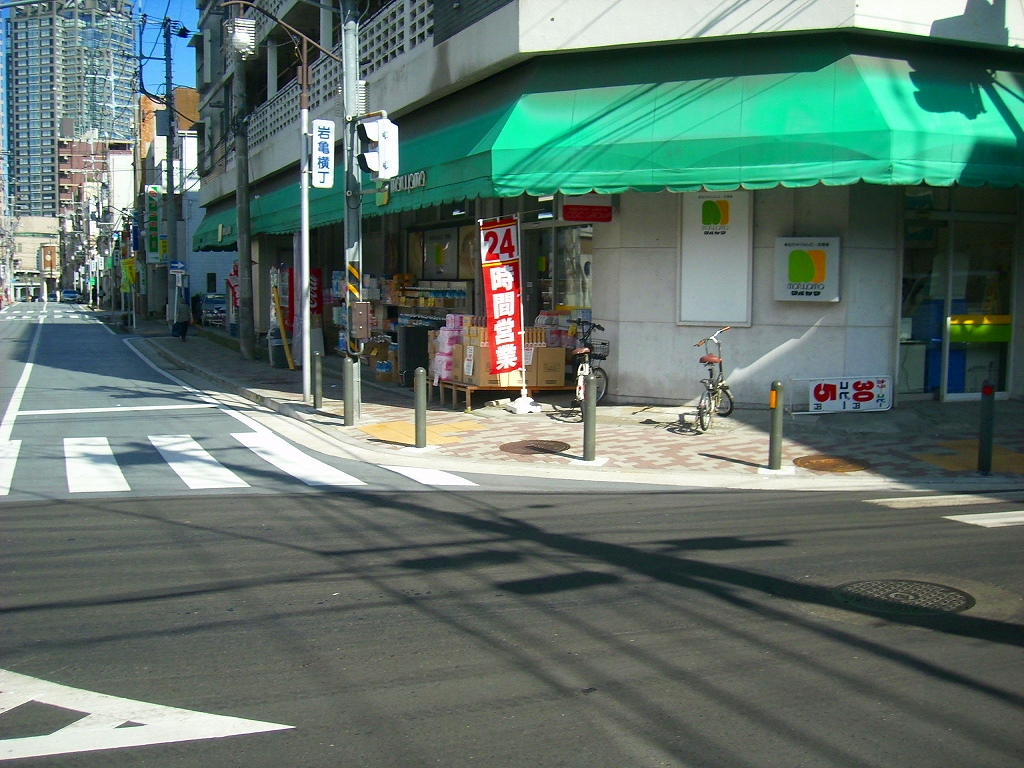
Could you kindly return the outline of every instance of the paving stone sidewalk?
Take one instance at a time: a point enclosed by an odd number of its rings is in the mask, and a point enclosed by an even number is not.
[[[544,412],[522,416],[509,412],[500,401],[467,412],[440,405],[435,388],[426,413],[430,456],[492,465],[507,470],[526,465],[565,468],[587,466],[656,478],[670,475],[708,485],[720,477],[722,485],[734,485],[746,478],[784,475],[808,490],[869,482],[957,488],[1024,488],[1024,402],[997,400],[992,472],[982,476],[977,469],[977,449],[981,420],[981,403],[903,402],[889,412],[784,416],[781,471],[769,473],[769,410],[738,407],[731,417],[717,419],[711,430],[703,434],[693,428],[693,408],[621,404],[600,405],[596,433],[596,463],[583,463],[583,424],[567,393],[537,393]],[[302,401],[302,371],[272,367],[267,359],[244,361],[226,334],[205,328],[191,335],[186,343],[171,337],[165,324],[150,321],[133,332],[161,356],[217,385],[304,420],[334,436],[378,452],[384,458],[408,452],[415,439],[413,393],[409,388],[376,382],[364,367],[361,412],[356,426],[344,426],[340,357],[323,358],[323,405],[318,412]]]

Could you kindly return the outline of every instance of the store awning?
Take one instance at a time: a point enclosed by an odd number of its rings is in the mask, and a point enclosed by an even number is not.
[[[250,202],[250,230],[253,235],[264,234],[287,234],[297,232],[300,228],[300,186],[296,183],[277,190],[253,195]],[[236,218],[235,207],[214,213],[207,213],[193,238],[193,250],[236,250]],[[334,189],[310,189],[310,227],[314,228],[342,221],[344,217],[344,200],[340,183]]]
[[[235,209],[232,207],[221,211],[212,213],[207,212],[193,236],[192,250],[199,251],[236,250],[236,218]]]
[[[838,34],[688,45],[540,58],[400,119],[401,176],[391,182],[388,194],[367,199],[366,212],[378,214],[471,198],[568,193],[791,187],[867,183],[891,185],[1016,185],[1024,183],[1024,60],[1016,54],[965,53],[923,45]]]

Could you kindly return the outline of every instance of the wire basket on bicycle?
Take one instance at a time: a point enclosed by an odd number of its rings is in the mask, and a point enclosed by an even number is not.
[[[585,392],[585,380],[593,375],[596,388],[596,400],[600,401],[607,391],[608,378],[606,373],[597,362],[607,359],[610,353],[610,344],[608,340],[591,339],[594,329],[604,331],[603,326],[588,320],[580,318],[573,322],[569,332],[577,337],[578,346],[573,350],[573,359],[576,370],[576,402],[582,404]]]

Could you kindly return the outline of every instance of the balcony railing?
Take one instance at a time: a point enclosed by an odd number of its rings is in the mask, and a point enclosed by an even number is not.
[[[363,65],[362,76],[369,75],[387,63],[423,44],[431,43],[433,28],[433,0],[395,0],[362,25],[360,31],[360,59]],[[299,85],[292,81],[250,114],[248,127],[250,151],[255,152],[284,133],[295,130],[299,112]],[[343,113],[343,100],[341,92],[344,76],[342,63],[322,54],[312,65],[309,91],[311,116],[341,117]],[[207,178],[214,179],[226,170],[230,150],[207,158],[209,165]],[[272,22],[260,13],[257,24],[257,37],[264,35]],[[267,11],[276,15],[286,4],[287,0],[275,0],[267,4]],[[280,157],[286,163],[298,161],[298,147],[295,141],[295,148]],[[331,52],[342,58],[342,46],[340,42]]]

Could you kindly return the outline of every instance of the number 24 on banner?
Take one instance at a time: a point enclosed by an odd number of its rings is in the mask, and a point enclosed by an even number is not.
[[[513,218],[502,218],[481,223],[482,263],[488,263],[512,261],[518,258],[518,233],[517,220]]]

